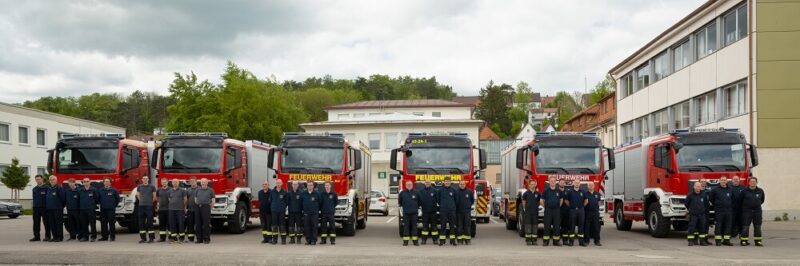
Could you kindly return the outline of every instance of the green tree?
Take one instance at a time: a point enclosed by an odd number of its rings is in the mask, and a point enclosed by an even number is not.
[[[38,99],[34,101],[25,101],[23,104],[24,107],[32,108],[49,112],[57,113],[69,116],[76,116],[80,115],[78,101],[73,97],[58,97],[46,96]]]
[[[554,121],[550,121],[549,125],[553,125],[558,129],[562,128],[564,123],[576,113],[581,110],[581,106],[572,95],[565,91],[561,91],[556,94],[553,102],[549,103],[546,107],[551,108],[558,108],[558,111]],[[546,125],[541,127],[546,130]]]
[[[17,200],[19,199],[19,191],[24,189],[30,181],[30,177],[25,173],[24,169],[19,166],[19,161],[15,156],[11,161],[11,165],[7,166],[3,171],[1,180],[4,185],[12,190],[12,199]]]
[[[514,97],[515,97],[515,104],[518,106],[523,106],[527,109],[529,108],[532,101],[533,93],[532,89],[529,87],[528,83],[524,82],[525,81],[520,81],[516,86]]]
[[[512,122],[508,115],[509,111],[509,102],[513,89],[514,88],[507,84],[495,85],[491,80],[480,92],[480,104],[477,108],[476,113],[476,117],[488,123],[495,132],[504,134],[506,136],[510,135],[512,127]]]
[[[607,74],[606,78],[602,81],[598,82],[595,87],[590,93],[588,106],[597,103],[601,99],[607,96],[612,92],[615,91],[616,85],[616,80],[612,76]]]

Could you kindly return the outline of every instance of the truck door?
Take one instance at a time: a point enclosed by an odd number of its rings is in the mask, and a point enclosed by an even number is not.
[[[246,169],[242,167],[242,163],[243,155],[242,148],[233,146],[227,146],[225,153],[225,175],[227,178],[227,183],[232,187],[237,187],[241,183],[245,183],[241,181],[244,178]]]
[[[671,159],[670,152],[668,144],[658,144],[650,147],[650,158],[652,158],[648,164],[649,171],[649,175],[647,187],[663,187],[669,180],[670,171]]]

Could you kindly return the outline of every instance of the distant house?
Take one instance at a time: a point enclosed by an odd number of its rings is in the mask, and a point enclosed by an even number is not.
[[[613,91],[611,94],[601,99],[596,103],[590,106],[576,114],[564,123],[564,126],[558,131],[589,132],[595,132],[600,136],[605,146],[611,147],[616,146],[617,142],[616,117],[616,103],[615,94]]]

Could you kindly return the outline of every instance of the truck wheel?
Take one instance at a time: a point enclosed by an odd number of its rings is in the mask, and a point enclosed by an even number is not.
[[[134,210],[128,220],[128,224],[127,228],[129,233],[137,233],[139,232],[138,221],[138,206],[134,206]],[[127,218],[129,217],[124,217]]]
[[[624,218],[623,212],[622,211],[622,207],[615,204],[615,209],[614,213],[615,217],[614,221],[616,225],[617,230],[624,231],[628,231],[631,229],[632,225],[632,221],[626,221]]]
[[[686,221],[672,221],[672,226],[675,231],[684,231],[688,230],[688,222]]]
[[[517,214],[517,230],[520,237],[524,237],[525,235],[525,226],[522,219],[521,218],[523,214],[518,209]]]
[[[353,208],[350,219],[346,220],[342,225],[342,235],[347,236],[354,236],[356,233],[356,227],[357,219],[356,208]]]
[[[244,202],[240,201],[236,203],[235,211],[233,215],[229,217],[228,222],[228,229],[229,233],[240,234],[245,232],[249,215],[247,212],[247,208]]]
[[[224,228],[225,224],[225,220],[221,219],[212,219],[210,223],[212,228],[212,229],[217,230]]]
[[[652,236],[657,238],[661,238],[666,237],[670,230],[671,223],[669,218],[665,218],[661,213],[659,204],[655,202],[650,204],[647,217],[648,221],[648,228]]]
[[[471,232],[470,237],[473,238],[476,236],[476,231],[477,225],[475,224],[477,224],[475,220],[472,220],[471,223]]]
[[[516,228],[517,227],[515,222],[511,222],[509,217],[508,216],[508,205],[507,202],[504,211],[506,229],[509,230],[515,230]]]

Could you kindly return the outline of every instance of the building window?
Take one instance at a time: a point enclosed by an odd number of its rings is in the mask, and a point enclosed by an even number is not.
[[[338,114],[337,116],[337,120],[343,120],[349,118],[349,114]]]
[[[668,57],[668,52],[666,51],[656,56],[654,60],[654,82],[662,79],[669,75],[669,65],[670,65]]]
[[[441,112],[432,112],[431,115],[433,117],[441,117]]]
[[[381,134],[379,133],[370,133],[368,134],[369,144],[369,148],[372,150],[379,150],[381,146]]]
[[[690,123],[689,102],[687,101],[685,102],[674,105],[672,109],[673,125],[673,129],[681,129],[690,127]]]
[[[700,96],[696,98],[697,114],[697,124],[704,124],[712,122],[716,120],[716,90],[711,92]]]
[[[620,79],[620,83],[621,99],[633,94],[634,90],[633,74],[629,73]]]
[[[10,142],[10,125],[5,123],[0,123],[0,142]]]
[[[27,127],[19,126],[18,131],[18,140],[20,144],[29,144],[29,128]]]
[[[746,5],[743,5],[729,12],[729,13],[723,16],[724,35],[725,45],[729,45],[747,36],[747,12]]]
[[[677,71],[687,66],[692,62],[690,56],[691,52],[689,43],[688,39],[673,48],[673,55],[674,71],[678,72]]]
[[[660,135],[669,132],[669,114],[667,109],[662,109],[662,110],[655,112],[653,117],[654,125],[654,130],[653,135]]]
[[[628,143],[633,141],[634,140],[633,133],[633,124],[632,122],[628,122],[621,125],[622,137],[622,142],[624,143]]]
[[[740,115],[745,113],[745,104],[746,100],[745,95],[746,82],[741,82],[737,84],[731,85],[723,90],[725,102],[725,117],[730,117]]]
[[[37,175],[45,175],[46,171],[46,168],[44,167],[37,167]]]
[[[717,25],[715,21],[704,27],[696,33],[695,38],[696,42],[697,58],[699,59],[704,57],[712,53],[717,50]]]
[[[363,117],[366,115],[363,113],[354,113],[353,116],[353,118],[358,118]]]
[[[384,133],[385,140],[386,144],[385,145],[387,150],[397,148],[399,147],[399,145],[397,137],[398,136],[397,133],[393,132],[391,133]]]
[[[648,62],[636,69],[637,80],[636,81],[636,89],[637,91],[649,86],[650,82],[650,67],[649,62]]]
[[[44,129],[37,129],[36,134],[37,140],[36,144],[39,146],[46,146],[46,130]]]
[[[423,116],[424,114],[424,112],[413,112],[412,114],[416,116]]]
[[[634,127],[636,131],[637,135],[637,136],[636,140],[640,140],[642,139],[650,136],[649,125],[649,120],[648,116],[644,116],[644,117],[634,120]]]

